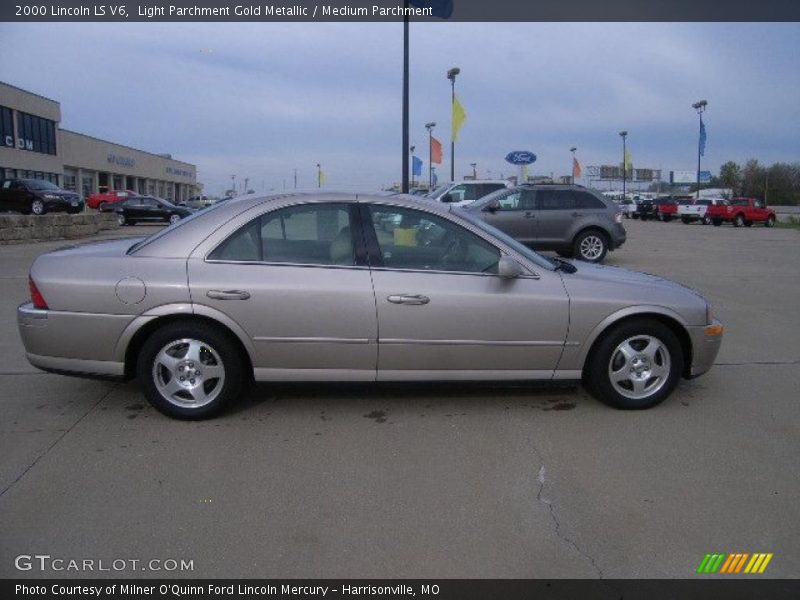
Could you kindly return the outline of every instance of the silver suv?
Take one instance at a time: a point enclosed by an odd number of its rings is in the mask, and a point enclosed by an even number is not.
[[[574,257],[591,262],[601,262],[609,251],[619,248],[626,240],[626,232],[622,224],[622,213],[616,204],[593,190],[577,185],[535,184],[500,190],[461,208],[508,234],[515,239],[537,250],[553,250],[563,257]]]

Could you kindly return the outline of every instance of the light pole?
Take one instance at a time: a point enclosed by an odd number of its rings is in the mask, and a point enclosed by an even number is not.
[[[318,188],[321,188],[321,177],[322,179],[321,165],[322,164],[318,163],[316,165],[318,172]]]
[[[455,108],[455,96],[454,89],[456,77],[460,72],[459,67],[453,67],[447,71],[447,78],[451,83],[451,115]],[[454,171],[455,165],[454,149],[455,141],[454,131],[451,131],[451,181],[455,181]],[[452,126],[452,118],[451,120],[451,128]]]
[[[621,136],[623,143],[623,199],[626,194],[626,183],[627,161],[626,140],[628,133],[625,129],[618,134]]]
[[[569,149],[573,157],[572,170],[571,182],[574,186],[575,180],[575,159],[576,161],[575,155],[577,148],[578,147],[573,147]]]
[[[702,114],[706,108],[707,104],[708,104],[706,100],[701,100],[691,105],[697,112],[699,116],[699,135],[698,144],[697,167],[697,183],[696,198],[699,198],[700,184],[701,156],[704,152],[704,141],[705,135]]]
[[[429,184],[428,186],[429,192],[432,191],[432,172],[433,174],[432,165],[432,131],[436,124],[435,122],[430,122],[425,124],[425,126],[429,134]]]
[[[476,172],[477,163],[470,163],[471,168],[472,166],[473,174],[473,180],[476,180],[477,178],[477,170]]]

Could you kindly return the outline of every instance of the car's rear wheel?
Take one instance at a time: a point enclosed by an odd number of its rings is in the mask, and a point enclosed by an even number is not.
[[[150,403],[160,412],[176,418],[192,420],[208,418],[222,410],[226,404],[240,395],[243,381],[242,361],[236,347],[227,334],[215,327],[204,323],[177,322],[163,327],[150,336],[143,346],[137,366],[137,376]]]
[[[665,222],[669,222],[672,220],[672,216],[670,215],[664,215],[663,217],[663,221]]]
[[[712,222],[710,218],[705,216],[702,219],[702,224],[705,225],[710,225]]]
[[[169,219],[169,224],[174,224],[181,220],[181,216],[178,214],[172,214]]]
[[[585,367],[584,375],[589,391],[604,403],[619,409],[643,409],[652,407],[660,403],[670,394],[677,384],[683,369],[683,356],[680,343],[676,336],[666,325],[654,320],[642,318],[626,322],[610,331],[594,347]]]
[[[687,217],[681,217],[681,220],[683,224],[690,224],[692,220]]]
[[[574,241],[573,248],[574,256],[584,261],[597,263],[602,262],[608,251],[608,240],[605,234],[597,230],[587,230],[579,234]]]
[[[42,200],[38,199],[34,199],[31,203],[30,212],[35,215],[41,215],[45,214],[46,210],[45,204]]]
[[[744,217],[740,214],[738,215],[736,215],[736,216],[733,223],[734,227],[741,227],[745,224]]]
[[[744,223],[746,227],[752,227],[753,223],[752,221],[746,220]]]
[[[124,226],[130,223],[126,217],[123,213],[118,213],[117,219],[120,226]]]
[[[775,217],[770,215],[765,222],[765,226],[768,227],[774,227],[775,225]]]

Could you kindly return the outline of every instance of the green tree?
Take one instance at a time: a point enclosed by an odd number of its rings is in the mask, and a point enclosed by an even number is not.
[[[735,161],[728,161],[721,166],[720,168],[718,180],[721,187],[730,188],[733,195],[738,195],[742,182],[742,169]]]

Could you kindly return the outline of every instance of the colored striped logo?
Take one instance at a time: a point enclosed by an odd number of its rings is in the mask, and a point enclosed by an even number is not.
[[[748,574],[759,574],[764,573],[773,556],[773,553],[732,553],[728,554],[722,553],[715,553],[711,554],[706,554],[695,572],[699,574],[737,574],[741,573]]]

